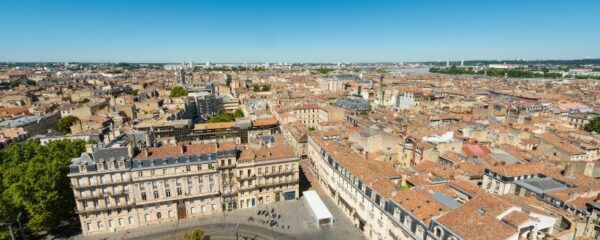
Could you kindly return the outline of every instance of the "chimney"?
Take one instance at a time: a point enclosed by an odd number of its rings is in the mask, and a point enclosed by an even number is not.
[[[129,143],[127,146],[128,150],[128,154],[130,158],[132,158],[135,152],[134,149],[133,143]]]
[[[93,154],[94,150],[94,145],[92,144],[86,144],[85,147],[85,151],[88,153]]]

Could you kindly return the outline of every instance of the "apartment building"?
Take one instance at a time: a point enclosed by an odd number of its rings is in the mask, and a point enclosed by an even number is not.
[[[69,176],[75,197],[76,206],[84,235],[117,231],[143,226],[220,213],[227,211],[298,198],[298,158],[288,151],[289,147],[279,142],[266,146],[242,147],[233,142],[210,143],[154,147],[137,150],[123,134],[106,145],[89,145],[81,156],[72,160]]]
[[[308,157],[311,168],[315,173],[320,184],[355,225],[369,239],[410,239],[433,240],[482,239],[541,239],[553,232],[553,226],[557,223],[557,219],[544,211],[534,209],[511,196],[497,196],[486,193],[463,194],[467,191],[456,184],[445,181],[406,189],[406,178],[409,173],[395,168],[390,162],[365,158],[351,147],[354,143],[338,135],[316,131],[308,136]],[[471,218],[485,224],[485,234],[476,231]],[[494,235],[494,229],[498,229],[498,235]]]

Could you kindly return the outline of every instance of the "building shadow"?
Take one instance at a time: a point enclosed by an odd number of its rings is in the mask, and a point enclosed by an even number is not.
[[[307,178],[305,169],[304,169],[302,165],[299,169],[299,197],[301,197],[303,196],[303,192],[306,191],[312,187],[312,186],[311,182]]]

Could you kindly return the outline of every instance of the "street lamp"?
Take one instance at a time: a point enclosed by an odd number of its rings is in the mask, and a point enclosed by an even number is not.
[[[16,240],[15,239],[12,229],[12,225],[9,223],[0,223],[0,226],[8,226],[11,237],[12,240]]]
[[[22,226],[20,220],[22,213],[23,212],[19,212],[18,217],[17,215],[17,220],[19,227],[20,232],[21,234],[21,238],[24,239],[25,239],[25,233],[23,231]]]
[[[239,219],[236,225],[235,230],[236,236],[236,240],[239,240],[238,228],[240,223],[241,219]]]

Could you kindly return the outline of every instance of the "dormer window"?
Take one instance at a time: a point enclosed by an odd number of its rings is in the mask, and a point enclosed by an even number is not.
[[[85,172],[86,170],[85,165],[80,165],[79,168],[80,173],[81,172]]]

